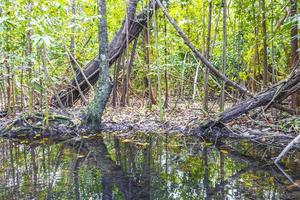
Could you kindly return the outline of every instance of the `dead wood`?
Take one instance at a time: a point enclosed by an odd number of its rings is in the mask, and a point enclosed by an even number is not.
[[[80,138],[84,136],[91,136],[96,135],[99,133],[118,133],[117,135],[121,137],[130,135],[137,132],[149,132],[171,134],[180,133],[186,135],[191,135],[215,141],[219,141],[225,138],[237,139],[238,140],[244,139],[257,142],[261,144],[270,145],[280,148],[284,148],[290,141],[293,137],[293,133],[278,134],[276,128],[267,132],[257,129],[253,129],[253,131],[244,128],[240,129],[238,125],[231,128],[219,125],[211,128],[211,131],[201,130],[193,128],[199,126],[197,121],[184,127],[180,123],[176,124],[165,122],[164,124],[154,120],[145,120],[141,119],[139,122],[135,121],[121,121],[117,122],[109,120],[102,122],[100,127],[96,130],[86,126],[80,119],[80,113],[72,112],[72,114],[60,113],[62,112],[52,110],[50,113],[48,126],[44,126],[44,116],[38,113],[29,115],[24,114],[16,116],[12,119],[2,119],[0,122],[0,137],[16,140],[26,141],[30,143],[45,138],[49,138],[50,141],[56,140],[73,139]],[[299,145],[294,145],[293,148],[300,148]]]
[[[293,109],[289,108],[278,103],[273,103],[272,107],[276,108],[277,109],[287,113],[291,115],[295,115],[298,113]]]
[[[108,52],[109,60],[110,67],[118,58],[124,51],[129,43],[133,41],[143,29],[147,22],[147,8],[143,9],[144,10],[135,17],[136,8],[138,0],[130,0],[127,7],[128,25],[126,22],[126,15],[124,18],[123,23],[120,29],[119,29],[110,43]],[[88,92],[90,88],[90,85],[95,85],[99,77],[99,69],[98,55],[85,66],[84,71],[85,77],[81,74],[83,73],[78,73],[75,78],[75,79],[71,81],[70,86],[61,91],[57,95],[61,102],[63,106],[69,107],[73,105],[76,101],[80,99],[80,92],[77,88],[76,79],[80,88],[80,89],[84,94]],[[55,106],[60,107],[59,102],[56,96],[52,97]],[[152,14],[152,11],[150,9],[149,18]],[[128,26],[128,36],[127,33],[127,24]],[[89,83],[84,79],[87,78]],[[152,1],[148,4],[152,5]],[[152,8],[152,6],[148,7]]]
[[[203,132],[207,132],[217,125],[222,127],[224,123],[228,122],[244,114],[246,114],[255,109],[259,107],[266,106],[268,107],[274,104],[276,105],[281,102],[294,93],[300,90],[300,71],[295,71],[286,79],[266,90],[259,93],[253,97],[246,100],[219,114],[216,120],[212,120],[203,125],[196,128],[191,131],[195,134]]]
[[[203,62],[203,64],[209,68],[209,72],[216,77],[220,79],[226,83],[224,84],[226,84],[236,89],[243,94],[247,94],[248,96],[252,96],[251,92],[250,92],[244,87],[229,79],[223,74],[216,69],[212,64],[212,63],[207,60],[195,47],[188,38],[182,30],[177,24],[174,19],[170,16],[166,9],[163,5],[160,0],[156,0],[156,1],[158,5],[162,10],[164,14],[168,19],[178,33],[182,38],[183,39],[185,44],[189,47],[196,57]]]
[[[210,130],[214,125],[222,126],[222,124],[238,117],[243,114],[247,113],[252,110],[265,105],[267,109],[272,104],[279,108],[277,104],[285,99],[293,93],[300,89],[300,72],[293,71],[287,80],[273,86],[267,90],[263,91],[252,97],[252,94],[246,89],[228,78],[214,67],[195,47],[190,41],[186,35],[176,23],[174,19],[170,16],[166,9],[163,5],[160,0],[156,0],[156,2],[175,29],[182,38],[187,46],[188,46],[198,59],[202,61],[210,70],[210,73],[220,79],[240,92],[247,95],[251,97],[235,106],[234,107],[223,112],[218,116],[217,120],[211,121],[204,125],[193,130],[192,132],[206,132]]]
[[[293,147],[300,139],[300,134],[292,140],[284,149],[278,156],[275,160],[274,162],[277,163],[282,159],[282,156],[283,158],[292,147],[293,149]]]

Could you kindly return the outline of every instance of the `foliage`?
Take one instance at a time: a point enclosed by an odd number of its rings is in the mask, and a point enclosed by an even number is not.
[[[30,92],[29,88],[33,88],[35,97],[44,95],[43,72],[38,47],[42,41],[47,47],[47,66],[50,81],[48,95],[53,96],[57,91],[58,86],[62,87],[74,77],[67,52],[70,51],[82,68],[89,61],[97,55],[98,49],[98,25],[97,2],[93,0],[63,0],[47,1],[37,0],[33,1],[27,0],[3,0],[0,4],[0,82],[1,106],[3,110],[7,106],[7,88],[10,80],[13,87],[12,101],[16,107],[21,102],[20,98],[25,99],[25,107]],[[130,86],[134,94],[142,95],[145,90],[143,79],[145,75],[149,75],[155,93],[158,89],[156,75],[165,71],[168,73],[168,87],[170,94],[176,95],[183,88],[183,96],[188,99],[193,92],[193,84],[197,63],[192,54],[160,11],[158,9],[157,16],[158,46],[158,53],[160,61],[158,67],[156,62],[158,58],[155,52],[155,28],[152,18],[150,22],[150,71],[145,70],[144,50],[142,46],[143,39],[141,35],[138,43],[136,56],[133,65]],[[255,83],[259,89],[262,83],[263,63],[262,65],[263,46],[262,17],[261,4],[259,0],[238,0],[228,2],[228,12],[227,31],[228,35],[227,48],[227,65],[226,74],[230,79],[244,84],[249,88]],[[291,25],[297,22],[299,16],[293,17],[285,16],[290,5],[285,1],[266,0],[268,59],[270,73],[274,68],[275,74],[270,74],[278,81],[286,77],[289,71],[290,47],[290,33]],[[167,9],[197,48],[204,52],[206,44],[208,13],[208,0],[178,0],[168,2]],[[222,14],[220,14],[222,4],[222,0],[214,0],[212,16],[212,50],[211,61],[217,69],[221,70],[222,52]],[[125,2],[117,0],[107,1],[109,41],[111,40],[121,25],[125,12]],[[26,35],[29,31],[31,33],[30,42],[32,46],[32,53],[26,57]],[[201,70],[196,80],[200,82],[197,86],[201,99],[203,80],[203,74]],[[209,83],[214,95],[219,95],[219,89],[215,82],[211,79]],[[146,2],[142,1],[138,3],[138,12],[145,6]],[[161,84],[163,92],[167,91],[164,79]],[[75,41],[73,48],[71,43],[72,37]],[[28,70],[32,70],[33,77],[29,75]],[[42,98],[34,98],[35,103]],[[74,3],[75,13],[71,10]],[[28,9],[31,2],[32,10]],[[126,52],[130,52],[131,45]],[[188,57],[184,61],[186,52]],[[30,67],[28,61],[32,63]],[[46,104],[41,100],[41,104]]]

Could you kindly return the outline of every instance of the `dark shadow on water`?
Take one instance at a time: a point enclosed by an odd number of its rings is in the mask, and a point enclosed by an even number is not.
[[[122,199],[186,199],[190,200],[195,199],[300,199],[300,190],[296,185],[290,182],[290,177],[296,183],[300,182],[300,174],[299,153],[294,153],[282,163],[284,170],[289,174],[289,179],[275,166],[269,164],[278,153],[276,149],[242,141],[224,141],[215,143],[181,135],[163,135],[152,133],[138,133],[126,138],[118,138],[112,135],[102,135],[62,141],[53,141],[47,137],[35,142],[2,140],[0,144],[0,199],[101,199],[105,200]]]

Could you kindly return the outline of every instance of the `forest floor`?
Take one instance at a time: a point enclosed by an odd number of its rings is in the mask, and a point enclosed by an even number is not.
[[[142,132],[165,133],[169,134],[176,133],[191,134],[190,130],[203,124],[209,120],[215,118],[219,112],[218,105],[217,103],[211,103],[209,106],[210,109],[209,114],[202,110],[202,104],[198,102],[175,100],[171,99],[168,107],[164,111],[164,118],[161,122],[157,106],[153,105],[152,109],[147,108],[140,100],[131,100],[130,106],[113,108],[111,105],[108,105],[102,118],[103,128],[103,132],[118,132],[118,136],[127,136],[135,132]],[[271,109],[265,113],[260,113],[254,117],[251,114],[242,116],[228,123],[224,124],[226,130],[230,138],[239,138],[248,139],[263,144],[268,144],[282,148],[295,138],[300,129],[300,121],[299,117],[292,117],[286,114]],[[82,106],[76,106],[67,111],[70,115],[69,116],[73,123],[79,126],[80,122],[80,110],[82,110]],[[4,118],[0,119],[0,124],[5,122],[10,119],[13,120],[23,115],[21,112],[20,113],[12,114]],[[228,102],[227,101],[226,108],[230,108],[235,104]],[[36,122],[34,126],[40,125],[40,122]],[[68,127],[58,127],[58,129],[63,129]],[[295,147],[300,148],[299,142]]]
[[[202,105],[196,102],[173,101],[165,111],[163,121],[160,120],[158,109],[154,108],[151,110],[137,103],[132,107],[122,107],[112,108],[110,105],[106,110],[103,116],[103,123],[107,125],[110,124],[123,124],[132,127],[132,131],[151,132],[174,133],[182,132],[183,133],[188,134],[190,130],[206,122],[210,119],[214,119],[219,112],[218,105],[216,104],[210,104],[210,111],[207,113],[201,109]],[[293,139],[300,130],[300,119],[297,117],[292,117],[283,113],[270,109],[271,110],[265,113],[261,113],[255,117],[248,115],[242,116],[225,125],[227,129],[232,132],[231,137],[255,139],[261,142],[269,141],[278,138]],[[227,103],[226,108],[232,107],[233,103]]]

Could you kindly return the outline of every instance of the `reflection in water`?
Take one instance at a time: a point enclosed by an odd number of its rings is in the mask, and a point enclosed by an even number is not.
[[[56,143],[45,138],[35,143],[21,144],[27,141],[14,141],[3,140],[0,144],[0,199],[102,199],[106,200],[119,199],[233,199],[300,199],[300,189],[292,186],[288,179],[275,167],[266,164],[277,153],[272,149],[268,149],[249,143],[239,142],[236,146],[233,141],[217,143],[217,148],[211,142],[204,142],[195,138],[176,135],[171,136],[155,134],[145,134],[139,133],[126,138],[119,139],[111,135],[100,135],[96,137],[77,140],[69,140]],[[300,172],[299,165],[293,161],[299,159],[299,154],[295,154],[284,163],[286,169],[293,180],[300,180]]]

